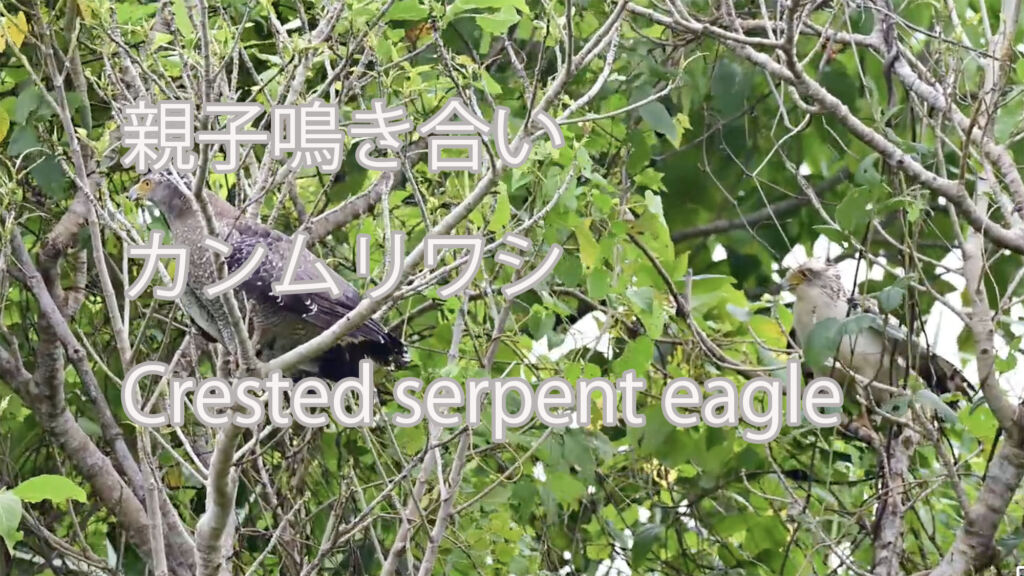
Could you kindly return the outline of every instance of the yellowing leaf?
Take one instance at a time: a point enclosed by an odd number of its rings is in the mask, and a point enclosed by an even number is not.
[[[5,109],[0,106],[0,142],[2,142],[6,136],[9,130],[10,124],[10,119]]]
[[[575,232],[579,245],[580,259],[585,268],[589,271],[597,264],[600,254],[598,245],[594,237],[589,228],[590,219],[579,222],[575,228]]]
[[[4,25],[5,36],[10,39],[11,43],[20,48],[28,32],[28,24],[24,12],[20,12],[12,18],[5,18]]]
[[[91,22],[93,13],[92,7],[89,0],[77,0],[77,5],[80,12],[83,18],[87,22]]]
[[[503,189],[497,194],[495,207],[487,230],[494,232],[500,232],[506,227],[510,220],[511,214],[511,208],[508,196],[506,191]]]

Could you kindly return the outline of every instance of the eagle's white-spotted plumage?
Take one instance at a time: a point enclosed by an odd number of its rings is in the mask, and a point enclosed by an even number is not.
[[[260,247],[263,255],[234,290],[251,308],[257,354],[262,361],[275,358],[319,335],[349,314],[362,301],[359,292],[337,273],[325,267],[338,293],[277,293],[273,285],[280,280],[296,248],[292,237],[246,217],[228,202],[204,190],[220,239],[231,248],[224,258],[229,274],[241,270]],[[226,310],[220,297],[207,298],[202,289],[215,282],[218,276],[211,250],[203,243],[208,230],[191,191],[191,182],[182,180],[170,170],[147,175],[133,188],[130,196],[151,201],[163,214],[175,242],[190,250],[186,294],[184,308],[204,333],[230,350],[237,349]],[[326,352],[301,368],[299,375],[312,374],[335,380],[358,375],[358,363],[366,357],[384,365],[401,366],[407,361],[405,344],[375,320],[369,319],[359,325]],[[317,259],[308,248],[299,246],[293,276],[296,283],[321,280]]]

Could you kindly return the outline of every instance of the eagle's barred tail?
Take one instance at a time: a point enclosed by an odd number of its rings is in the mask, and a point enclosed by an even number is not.
[[[404,343],[396,337],[385,331],[379,340],[363,340],[346,342],[333,347],[319,358],[318,372],[320,376],[333,381],[359,376],[359,362],[364,359],[372,359],[376,366],[390,368],[400,368],[406,366],[409,361],[408,352]]]

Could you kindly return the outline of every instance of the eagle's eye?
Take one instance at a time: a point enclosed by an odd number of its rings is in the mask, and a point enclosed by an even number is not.
[[[138,186],[140,191],[144,192],[148,192],[152,190],[153,186],[153,181],[148,178],[144,178],[139,182]]]

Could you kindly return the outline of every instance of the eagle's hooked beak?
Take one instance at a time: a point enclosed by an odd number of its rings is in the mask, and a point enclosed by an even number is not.
[[[142,179],[130,189],[127,197],[131,201],[145,200],[153,189],[154,185],[153,181],[147,177]]]
[[[788,291],[800,285],[804,279],[803,275],[795,270],[790,270],[780,284],[780,289]]]

